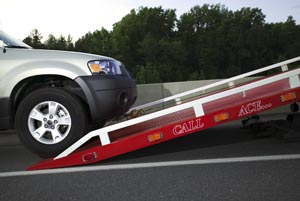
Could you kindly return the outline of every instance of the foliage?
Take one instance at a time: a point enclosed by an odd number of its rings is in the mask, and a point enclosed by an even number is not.
[[[51,34],[50,34],[45,42],[45,47],[48,49],[65,50],[71,51],[74,50],[74,45],[72,41],[72,38],[69,34],[66,40],[65,37],[61,35],[61,36],[57,38]]]
[[[77,51],[90,53],[97,54],[101,54],[105,55],[110,56],[112,55],[112,51],[111,36],[109,32],[103,28],[99,31],[99,29],[92,33],[88,33],[75,42],[75,50]]]
[[[34,47],[35,48],[42,48],[46,47],[43,45],[41,41],[43,37],[42,36],[38,31],[37,29],[33,29],[30,34],[30,35],[26,37],[23,41],[24,42],[30,46]]]
[[[151,8],[143,7],[131,11],[118,22],[114,24],[112,32],[103,28],[86,34],[73,43],[71,35],[66,38],[49,35],[43,44],[41,34],[35,29],[23,41],[35,48],[41,48],[78,51],[110,56],[124,62],[129,69],[134,75],[139,83],[167,82],[174,81],[223,78],[232,76],[262,67],[278,61],[298,56],[300,47],[300,27],[290,15],[285,22],[275,23],[265,23],[265,16],[259,8],[243,8],[233,12],[221,4],[211,5],[205,4],[201,6],[195,6],[178,18],[174,9],[164,9],[160,7]]]

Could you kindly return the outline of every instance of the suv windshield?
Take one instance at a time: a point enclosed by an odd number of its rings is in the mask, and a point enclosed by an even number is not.
[[[2,31],[0,31],[0,47],[13,48],[31,48],[31,47],[19,40],[15,39],[12,37],[8,35]]]

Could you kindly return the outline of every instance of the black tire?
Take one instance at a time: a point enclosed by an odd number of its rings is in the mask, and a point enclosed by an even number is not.
[[[80,99],[60,88],[41,88],[29,94],[23,99],[18,107],[16,114],[15,121],[16,130],[20,139],[26,147],[28,147],[31,151],[44,158],[54,157],[56,156],[71,145],[85,134],[88,125],[86,111]],[[43,117],[43,121],[37,120],[32,115],[37,109],[39,115]],[[50,115],[50,104],[54,110],[55,115]],[[53,139],[54,134],[58,133],[63,134]],[[64,124],[71,122],[70,125],[61,125],[61,121]],[[33,131],[35,128],[44,130],[39,132],[37,130]],[[46,129],[50,129],[50,125],[52,130],[44,132]],[[40,136],[34,133],[42,133]],[[43,104],[46,106],[42,110]],[[43,110],[42,114],[39,112]],[[52,120],[56,118],[58,120]],[[47,103],[49,107],[47,108]]]

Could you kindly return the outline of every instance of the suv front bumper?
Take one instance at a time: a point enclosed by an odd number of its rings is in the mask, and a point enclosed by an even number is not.
[[[94,122],[101,121],[107,121],[119,116],[127,112],[134,103],[137,97],[136,83],[135,80],[128,78],[124,76],[116,76],[103,75],[99,76],[81,76],[75,79],[83,91],[91,114],[92,119]]]

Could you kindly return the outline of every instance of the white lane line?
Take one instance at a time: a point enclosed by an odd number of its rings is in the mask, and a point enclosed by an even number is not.
[[[229,163],[252,162],[264,161],[287,160],[300,159],[300,154],[292,154],[290,155],[275,155],[263,156],[241,157],[229,158],[209,159],[189,160],[177,161],[159,162],[141,163],[131,164],[109,165],[92,166],[64,168],[44,170],[28,171],[24,171],[6,172],[0,173],[0,177],[28,176],[33,175],[44,175],[51,174],[66,173],[85,172],[90,171],[113,170],[135,169],[142,168],[165,167],[177,166],[194,165],[203,165],[212,164]]]

